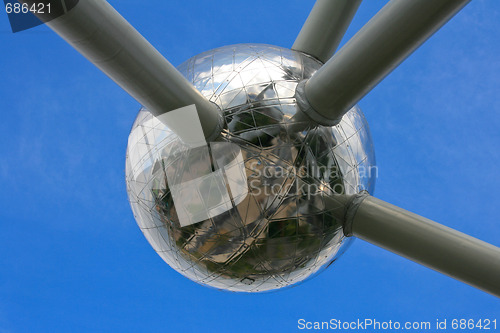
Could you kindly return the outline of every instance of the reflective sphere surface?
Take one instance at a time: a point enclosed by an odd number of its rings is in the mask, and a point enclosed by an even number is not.
[[[373,191],[375,175],[371,170],[375,163],[372,141],[365,118],[357,106],[351,109],[337,126],[308,128],[306,123],[299,131],[289,121],[296,113],[295,88],[301,80],[309,78],[322,64],[302,53],[278,47],[258,44],[241,44],[218,48],[198,55],[181,64],[178,69],[205,97],[220,106],[227,126],[218,142],[208,144],[200,150],[186,149],[176,134],[145,110],[139,112],[129,137],[126,164],[127,192],[137,223],[154,249],[171,267],[195,282],[216,288],[233,291],[260,292],[286,287],[307,279],[337,259],[350,240],[343,235],[342,227],[333,210],[338,208],[325,206],[324,198],[338,193],[353,194],[363,190]],[[192,179],[179,187],[175,179]],[[208,165],[199,157],[204,154],[212,162]],[[212,175],[218,173],[217,184]]]

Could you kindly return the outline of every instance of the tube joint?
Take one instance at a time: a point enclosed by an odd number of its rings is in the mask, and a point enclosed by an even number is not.
[[[300,81],[297,86],[295,94],[295,98],[300,112],[304,113],[309,118],[313,121],[320,125],[325,126],[334,126],[340,123],[343,116],[343,114],[339,117],[335,119],[331,119],[324,116],[313,107],[309,101],[307,97],[306,90],[307,79]]]

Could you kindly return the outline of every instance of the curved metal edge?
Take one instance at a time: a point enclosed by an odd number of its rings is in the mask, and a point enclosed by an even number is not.
[[[215,141],[219,138],[222,133],[222,132],[226,127],[225,117],[223,115],[223,110],[216,104],[212,102],[209,102],[213,104],[218,111],[218,121],[217,125],[213,128],[213,130],[210,134],[206,135],[206,141],[209,142]]]
[[[366,198],[370,196],[368,191],[362,191],[357,194],[352,196],[352,197],[347,204],[344,220],[343,229],[344,234],[347,238],[353,236],[352,228],[354,219],[356,215],[358,209],[362,203]]]

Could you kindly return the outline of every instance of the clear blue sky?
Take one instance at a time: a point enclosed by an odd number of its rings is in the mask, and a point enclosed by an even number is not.
[[[125,150],[129,131],[140,105],[44,26],[12,35],[6,13],[0,15],[0,105],[2,112],[0,133],[0,332],[244,332],[295,332],[300,318],[312,321],[375,319],[382,321],[431,321],[459,318],[496,318],[500,326],[500,300],[494,297],[357,239],[345,255],[321,275],[295,288],[275,293],[252,295],[226,293],[198,286],[174,271],[157,256],[136,225],[127,200],[124,179]],[[500,247],[500,151],[500,2],[493,0],[475,0],[359,103],[371,126],[380,171],[375,196],[496,245]],[[313,0],[235,1],[109,0],[113,5],[175,65],[204,50],[235,43],[258,42],[290,47],[312,7]],[[384,5],[383,0],[367,0],[362,3],[344,42]]]

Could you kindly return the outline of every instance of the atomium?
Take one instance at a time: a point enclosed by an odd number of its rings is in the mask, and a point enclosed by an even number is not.
[[[410,212],[372,196],[376,174],[374,152],[368,126],[357,103],[395,68],[466,5],[471,0],[391,0],[342,47],[338,47],[362,0],[317,0],[290,50],[269,45],[243,44],[219,48],[191,58],[176,69],[105,0],[74,1],[59,13],[34,14],[118,84],[143,106],[129,135],[126,162],[126,179],[129,198],[137,223],[157,253],[173,268],[193,281],[222,290],[256,292],[280,289],[303,281],[327,267],[343,253],[352,235],[500,297],[500,248]],[[33,4],[34,0],[18,0],[25,7]]]
[[[375,178],[371,171],[375,164],[374,152],[368,125],[360,109],[356,106],[346,113],[338,125],[330,127],[311,125],[305,121],[298,130],[296,121],[293,126],[290,120],[298,111],[295,92],[299,82],[312,76],[323,64],[304,53],[274,46],[257,44],[240,44],[214,49],[193,57],[179,66],[178,70],[208,99],[221,109],[226,125],[219,139],[201,151],[186,149],[179,137],[144,108],[139,112],[129,136],[126,163],[126,179],[129,198],[137,223],[153,248],[172,268],[192,280],[203,285],[230,291],[258,292],[284,288],[301,282],[326,268],[342,254],[352,239],[344,236],[341,222],[323,200],[333,194],[356,194],[363,190],[373,193]],[[197,184],[187,182],[189,196],[184,198],[191,206],[216,207],[209,215],[183,223],[179,205],[175,203],[174,179],[194,179],[193,175],[206,177]],[[220,168],[215,161],[224,156],[233,156],[237,162],[232,170],[244,180],[237,192],[228,171],[222,183],[215,184],[207,177]],[[200,155],[212,153],[213,163],[204,164]],[[205,188],[206,197],[197,186]]]

